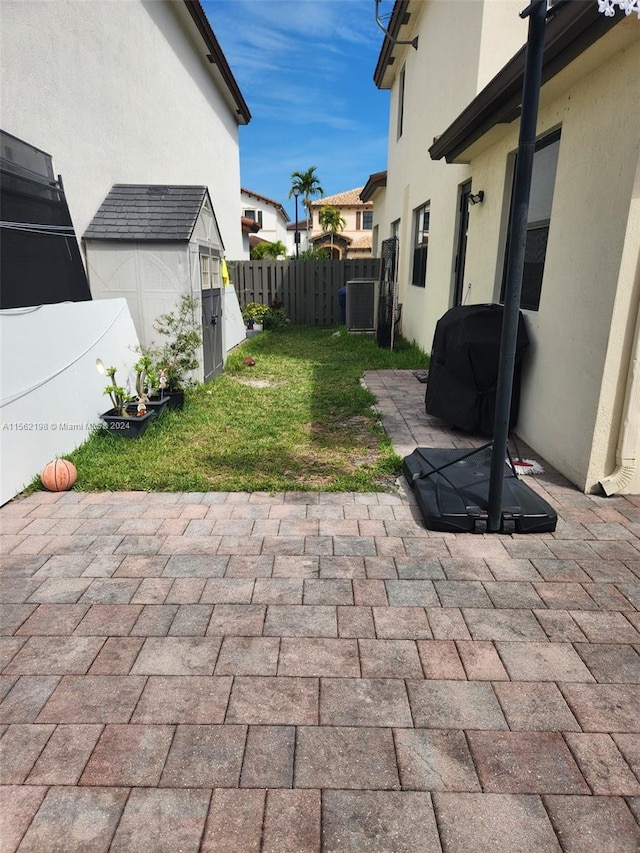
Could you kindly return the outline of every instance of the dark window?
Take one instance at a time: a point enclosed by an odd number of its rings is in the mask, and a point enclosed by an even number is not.
[[[243,212],[244,217],[248,219],[258,223],[261,228],[263,224],[262,211],[260,210],[248,209]]]
[[[526,238],[521,306],[525,309],[537,311],[539,307],[545,262],[560,141],[559,130],[537,141],[534,159]],[[500,301],[504,301],[504,290],[509,246],[507,242]]]
[[[373,227],[373,211],[367,210],[362,212],[362,230],[371,230]]]
[[[429,231],[430,209],[430,203],[427,203],[415,211],[415,234],[412,279],[412,284],[421,287],[426,287],[426,274],[428,251]]]
[[[400,73],[398,92],[398,103],[397,126],[397,138],[399,139],[402,135],[403,131],[404,113],[405,89],[405,68],[403,67]]]

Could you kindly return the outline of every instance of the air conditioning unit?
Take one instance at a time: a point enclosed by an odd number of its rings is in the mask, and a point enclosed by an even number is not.
[[[349,332],[368,332],[372,333],[376,331],[378,282],[373,279],[354,279],[346,282],[346,324]]]

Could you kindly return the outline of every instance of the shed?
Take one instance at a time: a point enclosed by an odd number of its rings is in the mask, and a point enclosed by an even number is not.
[[[236,328],[244,328],[235,291],[223,282],[222,269],[224,247],[207,186],[130,185],[114,185],[83,235],[89,281],[92,294],[95,299],[124,297],[127,301],[141,344],[149,345],[156,336],[152,325],[159,315],[173,310],[182,294],[190,294],[198,305],[202,331],[202,347],[199,370],[194,377],[199,381],[207,381],[222,371],[226,352],[238,343]]]

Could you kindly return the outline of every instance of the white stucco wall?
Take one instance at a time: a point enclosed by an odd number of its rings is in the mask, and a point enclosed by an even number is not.
[[[286,247],[287,243],[287,224],[282,215],[275,206],[264,201],[249,193],[241,192],[241,212],[244,216],[244,210],[249,210],[262,211],[262,225],[260,231],[255,235],[269,242],[277,242],[279,239]],[[238,260],[239,258],[228,256],[233,260]]]
[[[640,291],[640,232],[638,207],[640,203],[640,79],[637,74],[640,51],[640,20],[625,19],[597,44],[597,64],[591,55],[585,53],[543,89],[538,124],[539,135],[561,126],[561,137],[549,236],[539,311],[525,311],[532,342],[525,372],[518,433],[579,487],[589,492],[614,468]],[[508,160],[517,147],[518,122],[477,143],[469,166],[475,186],[486,191],[484,204],[471,209],[466,269],[473,280],[472,303],[498,300],[504,255],[504,230],[508,215],[510,178]]]
[[[112,0],[106,3],[83,0],[28,0],[4,0],[0,5],[2,64],[2,128],[52,155],[55,170],[62,175],[73,223],[80,238],[111,186],[116,183],[196,184],[208,187],[228,257],[248,258],[240,228],[240,178],[237,122],[212,79],[203,42],[196,47],[187,32],[188,16],[182,4],[153,0]]]
[[[374,224],[378,224],[380,241],[391,235],[391,223],[400,219],[399,300],[402,304],[402,333],[430,351],[436,322],[450,308],[453,281],[455,228],[457,213],[457,188],[470,174],[467,166],[452,166],[430,160],[428,149],[434,138],[444,130],[526,40],[526,25],[518,16],[518,10],[510,0],[430,0],[412,4],[411,32],[402,31],[402,39],[419,35],[418,51],[406,46],[392,66],[395,76],[391,96],[386,193],[375,203]],[[411,286],[414,239],[414,211],[429,200],[431,204],[429,249],[426,288]],[[406,67],[403,132],[397,139],[399,89],[399,73]]]
[[[295,230],[287,230],[285,240],[283,241],[287,247],[287,256],[291,258],[295,258],[296,251],[295,244]],[[306,228],[301,228],[298,233],[299,237],[298,250],[299,253],[307,250],[308,246],[307,233]]]
[[[48,461],[70,452],[85,441],[92,429],[100,425],[99,414],[108,410],[112,405],[102,391],[107,383],[96,369],[96,359],[100,358],[106,366],[116,366],[118,381],[124,385],[128,376],[134,379],[131,369],[137,358],[135,350],[138,340],[125,299],[67,303],[0,312],[0,367],[1,389],[0,412],[0,504],[7,502],[32,481]]]

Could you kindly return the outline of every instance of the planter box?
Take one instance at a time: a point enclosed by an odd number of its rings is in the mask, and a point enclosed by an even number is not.
[[[152,397],[146,402],[147,413],[153,412],[160,416],[167,408],[171,408],[170,399],[166,394],[162,400],[160,397]],[[133,416],[137,416],[137,402],[127,404],[127,412]]]
[[[156,411],[149,411],[144,415],[139,417],[137,415],[125,416],[117,414],[115,409],[111,409],[100,416],[104,421],[106,425],[106,429],[111,433],[126,438],[132,439],[140,437],[146,429],[151,419],[156,417]]]
[[[168,400],[168,409],[183,409],[184,405],[184,390],[178,390],[176,391],[164,391],[164,398]]]

